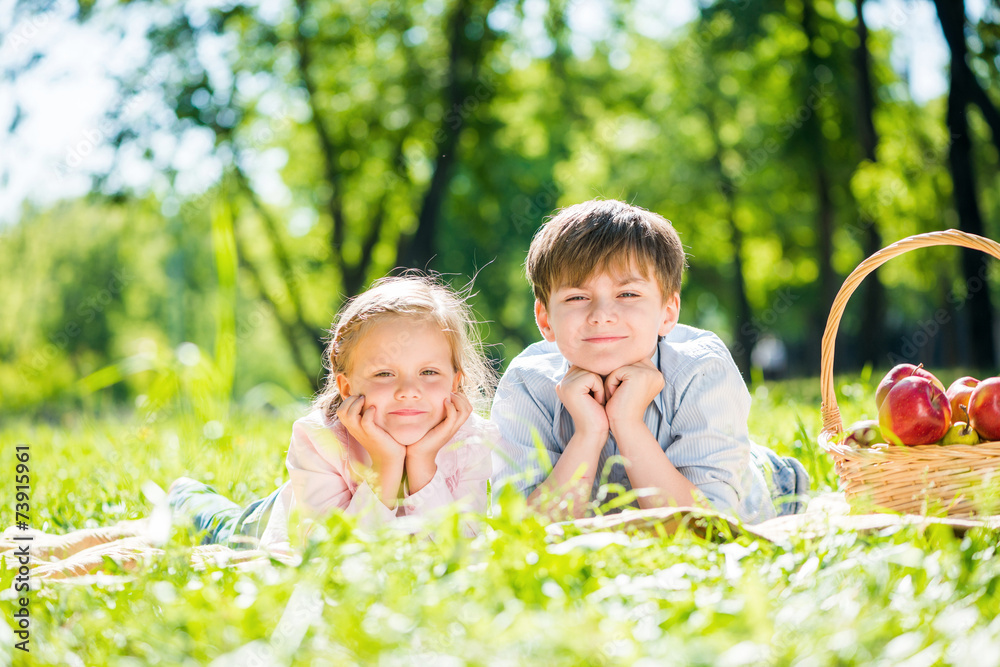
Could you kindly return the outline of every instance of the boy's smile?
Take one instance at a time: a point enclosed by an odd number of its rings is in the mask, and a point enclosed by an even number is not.
[[[659,336],[668,334],[677,322],[679,314],[679,294],[664,298],[657,282],[633,268],[624,275],[596,271],[580,286],[561,286],[551,292],[547,306],[538,300],[535,305],[536,322],[544,338],[557,344],[560,351],[570,364],[604,376],[619,368],[650,358],[655,350]]]

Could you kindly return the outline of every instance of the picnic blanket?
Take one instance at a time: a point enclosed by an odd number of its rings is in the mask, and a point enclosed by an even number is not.
[[[9,528],[0,535],[0,552],[7,566],[16,569],[21,565],[19,551],[24,545],[29,545],[31,578],[38,583],[64,580],[79,583],[95,581],[93,574],[102,572],[113,579],[134,571],[165,553],[158,539],[150,533],[148,519],[120,522],[113,526],[79,530],[64,534],[51,534],[36,530],[20,530],[15,527]],[[243,569],[252,569],[271,565],[274,560],[293,566],[302,561],[298,555],[286,552],[257,549],[236,550],[224,545],[201,545],[190,548],[190,560],[195,569],[204,569],[210,565]],[[109,580],[106,575],[100,580]]]
[[[843,492],[832,492],[810,497],[804,513],[782,516],[754,525],[741,524],[731,515],[707,509],[684,507],[637,510],[550,525],[547,529],[556,536],[563,536],[572,533],[615,532],[661,534],[671,534],[684,528],[704,537],[709,533],[722,539],[734,538],[743,535],[751,535],[777,544],[788,545],[793,538],[817,538],[834,531],[849,530],[867,534],[913,525],[924,528],[934,525],[948,526],[957,536],[977,527],[1000,532],[1000,515],[975,519],[960,519],[891,513],[852,514]]]
[[[793,538],[817,538],[834,531],[852,530],[861,533],[871,533],[912,525],[924,528],[934,525],[945,525],[959,535],[977,527],[1000,532],[1000,515],[978,519],[955,519],[893,514],[852,514],[842,493],[827,493],[811,498],[804,513],[780,517],[755,525],[742,525],[729,515],[709,510],[684,507],[626,511],[616,514],[551,524],[547,528],[550,550],[566,552],[574,548],[627,542],[628,534],[668,535],[683,529],[704,536],[710,534],[722,542],[746,534],[778,544],[789,544]],[[19,568],[18,548],[29,543],[31,578],[36,583],[90,583],[126,578],[128,574],[165,553],[162,542],[151,529],[149,519],[122,522],[108,527],[79,530],[63,535],[9,528],[0,535],[0,553],[9,567]],[[277,563],[294,566],[302,562],[299,554],[278,550],[252,549],[237,550],[221,545],[191,546],[190,560],[194,568],[229,567],[245,570],[270,567]],[[30,543],[22,539],[31,536]]]

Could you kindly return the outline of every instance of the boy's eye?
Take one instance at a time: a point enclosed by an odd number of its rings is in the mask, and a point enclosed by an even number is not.
[[[585,297],[581,295],[576,295],[565,298],[567,299],[564,300],[568,302],[573,301],[580,301],[585,299]]]
[[[628,297],[637,297],[640,295],[634,292],[624,292],[619,296]]]

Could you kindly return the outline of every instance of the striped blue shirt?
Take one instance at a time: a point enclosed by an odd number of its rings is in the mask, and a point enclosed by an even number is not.
[[[758,523],[776,515],[764,474],[755,463],[761,455],[749,438],[747,423],[751,398],[727,347],[714,333],[678,324],[659,344],[651,360],[664,374],[665,386],[645,411],[644,422],[673,465],[704,494],[716,508],[736,515],[746,523]],[[494,478],[498,485],[511,484],[527,496],[547,477],[533,433],[537,435],[553,466],[576,430],[571,416],[558,398],[555,387],[569,369],[569,362],[561,355],[555,343],[542,341],[528,347],[510,363],[497,388],[491,416],[503,436],[503,451],[494,454]],[[622,463],[610,459],[621,454],[611,433],[600,454],[593,492],[595,498],[602,483],[620,484],[626,489],[632,488]]]

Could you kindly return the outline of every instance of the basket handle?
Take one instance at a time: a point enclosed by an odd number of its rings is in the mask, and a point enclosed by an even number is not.
[[[828,437],[842,432],[843,426],[834,388],[833,369],[835,339],[847,301],[864,278],[888,260],[913,249],[942,245],[958,246],[982,251],[1000,260],[1000,243],[993,240],[953,229],[926,233],[904,238],[878,251],[858,265],[847,278],[834,299],[822,339],[821,358],[821,412],[823,423],[823,435]]]

